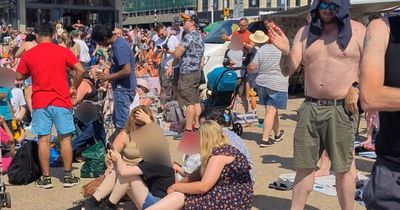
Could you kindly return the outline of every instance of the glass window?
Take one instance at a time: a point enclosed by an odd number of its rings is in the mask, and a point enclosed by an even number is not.
[[[28,17],[26,21],[27,21],[27,27],[35,27],[36,22],[37,24],[38,15],[37,17],[38,13],[38,12],[36,8],[27,8],[26,13],[26,17]]]
[[[259,7],[259,0],[249,0],[249,7]]]
[[[272,0],[267,0],[267,8],[271,8],[272,4]]]
[[[225,43],[225,39],[224,41],[221,36],[224,35],[231,35],[232,33],[232,25],[235,24],[239,25],[239,20],[227,20],[229,21],[224,21],[222,22],[217,26],[205,37],[204,42],[205,43],[217,44],[221,44]]]
[[[208,9],[208,0],[203,0],[202,3],[202,10],[204,11],[208,11],[209,7]]]

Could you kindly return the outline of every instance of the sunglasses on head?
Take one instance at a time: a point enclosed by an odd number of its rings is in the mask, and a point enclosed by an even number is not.
[[[338,7],[335,3],[331,3],[321,2],[319,8],[322,10],[327,10],[329,7],[330,11],[334,12]]]

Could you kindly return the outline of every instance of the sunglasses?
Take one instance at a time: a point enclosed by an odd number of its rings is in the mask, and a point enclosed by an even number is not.
[[[331,3],[321,2],[319,8],[322,10],[327,10],[329,7],[330,11],[333,11],[331,12],[337,11],[335,10],[339,7],[334,3]]]

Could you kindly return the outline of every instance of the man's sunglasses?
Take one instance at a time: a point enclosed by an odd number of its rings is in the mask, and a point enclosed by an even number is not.
[[[321,2],[319,8],[322,10],[327,10],[329,6],[330,11],[334,12],[339,7],[334,3],[329,3]]]

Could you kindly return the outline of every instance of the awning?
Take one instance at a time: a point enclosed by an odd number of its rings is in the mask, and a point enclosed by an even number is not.
[[[352,5],[352,9],[351,13],[353,17],[366,15],[374,13],[377,13],[390,11],[400,7],[400,1],[398,0],[387,0],[384,2],[377,0],[351,0]],[[309,5],[287,10],[285,11],[275,13],[266,15],[263,16],[266,17],[304,17],[308,14],[310,6]]]

